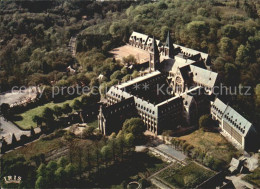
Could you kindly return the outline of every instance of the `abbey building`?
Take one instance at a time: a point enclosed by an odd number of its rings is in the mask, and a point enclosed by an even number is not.
[[[120,84],[112,86],[106,94],[107,105],[100,107],[100,111],[98,116],[99,128],[104,135],[109,135],[113,132],[119,131],[122,126],[123,121],[136,115],[141,117],[148,130],[156,135],[161,133],[165,130],[176,130],[182,127],[196,127],[200,116],[204,114],[209,113],[212,108],[210,104],[210,99],[212,99],[214,86],[219,85],[218,78],[218,74],[210,70],[211,60],[207,54],[175,44],[173,43],[169,31],[165,44],[152,37],[137,32],[133,32],[129,39],[129,45],[133,48],[137,48],[149,54],[149,67],[146,72],[136,78]],[[244,144],[242,139],[241,145]]]

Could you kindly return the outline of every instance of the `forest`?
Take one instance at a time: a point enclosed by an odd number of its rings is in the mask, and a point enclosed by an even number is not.
[[[123,69],[120,63],[113,60],[107,51],[126,43],[132,31],[136,31],[154,36],[164,42],[169,30],[175,43],[207,53],[211,56],[214,71],[218,72],[221,80],[226,86],[250,86],[252,95],[233,95],[227,101],[239,112],[254,123],[260,123],[260,37],[259,0],[188,0],[184,1],[178,0],[162,0],[157,2],[141,1],[133,2],[129,1],[109,2],[71,1],[56,1],[32,2],[6,1],[0,3],[0,83],[2,92],[10,90],[12,86],[23,85],[27,86],[34,85],[61,86],[102,84],[107,83],[111,85],[123,78],[129,78],[129,74],[134,74]],[[77,36],[77,52],[74,58],[68,48],[69,41],[72,36]],[[66,69],[69,65],[77,71],[74,75],[68,74]],[[97,82],[98,74],[103,74],[105,78],[103,83]],[[121,68],[121,74],[117,71]],[[112,74],[116,71],[119,73]]]

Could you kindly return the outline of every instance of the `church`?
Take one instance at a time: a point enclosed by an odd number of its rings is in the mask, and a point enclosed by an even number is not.
[[[182,125],[196,127],[199,117],[204,114],[209,112],[210,108],[210,104],[209,97],[212,93],[213,87],[218,84],[218,74],[210,70],[210,59],[208,55],[204,53],[174,44],[172,41],[169,31],[164,45],[153,37],[148,36],[137,32],[133,32],[129,39],[129,44],[134,48],[139,48],[149,53],[149,68],[148,73],[142,75],[134,79],[111,87],[106,94],[107,106],[101,106],[98,117],[99,128],[104,135],[109,135],[113,132],[117,132],[121,129],[123,121],[132,117],[135,115],[141,117],[148,130],[156,135],[160,134],[165,130],[175,130]]]

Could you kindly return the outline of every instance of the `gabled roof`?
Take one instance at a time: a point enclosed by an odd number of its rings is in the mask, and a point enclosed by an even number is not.
[[[152,72],[147,74],[143,76],[138,76],[140,77],[135,78],[132,80],[130,80],[119,85],[116,86],[121,89],[122,89],[126,87],[130,86],[136,83],[138,83],[145,80],[149,79],[153,77],[156,77],[161,75],[161,72],[157,70],[157,71]]]
[[[193,65],[190,65],[191,70],[193,73],[193,80],[198,83],[202,84],[208,87],[214,87],[214,86],[216,82],[218,73],[214,72],[204,69],[201,68]]]
[[[136,39],[140,39],[138,40],[142,39],[142,44],[146,44],[148,39],[148,35],[147,35],[140,33],[134,31],[131,35],[130,38],[131,40],[132,37],[136,37]]]
[[[214,107],[216,107],[216,109],[213,109],[214,113],[217,114],[218,117],[222,118],[223,115],[227,107],[227,105],[217,98],[216,98],[212,105]]]
[[[212,105],[214,109],[218,109],[216,110],[214,110],[219,116],[220,117],[230,125],[235,130],[243,136],[245,137],[253,125],[241,115],[237,112],[231,107],[222,102],[220,99],[216,98],[213,104]]]
[[[193,96],[189,95],[187,93],[182,95],[183,99],[183,105],[186,107],[190,107],[191,104],[193,99]]]
[[[195,63],[195,61],[189,59],[185,59],[179,56],[175,56],[175,59],[172,67],[170,71],[174,73],[176,73],[178,69],[178,67],[180,68],[185,66],[188,65]]]
[[[182,76],[185,81],[189,80],[190,78],[189,73],[191,70],[189,65],[185,65],[187,66],[184,66],[180,68],[179,69]]]
[[[201,56],[204,60],[205,58],[205,62],[207,60],[209,55],[206,53],[205,53],[192,49],[182,46],[175,44],[173,44],[174,48],[179,48],[177,47],[181,48],[182,51],[189,54],[194,55],[201,54]]]
[[[223,119],[229,123],[229,124],[233,126],[233,130],[234,129],[243,136],[245,137],[247,134],[252,125],[252,124],[237,112],[232,108],[229,106],[228,106],[225,111],[224,114]]]
[[[153,41],[153,37],[149,37],[146,44],[148,45],[152,45]],[[155,38],[156,44],[158,46],[160,46],[160,40],[156,40]],[[157,46],[157,48],[158,48],[158,47]]]

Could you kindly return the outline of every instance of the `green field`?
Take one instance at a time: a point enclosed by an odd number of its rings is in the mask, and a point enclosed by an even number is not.
[[[157,176],[158,180],[161,180],[174,187],[175,188],[193,188],[200,184],[215,174],[216,173],[203,167],[193,162],[192,162],[185,166],[179,165],[181,164],[176,163],[172,166],[162,172]]]
[[[221,134],[217,133],[209,132],[205,132],[201,130],[198,130],[190,134],[180,137],[179,138],[179,139],[184,140],[189,144],[197,148],[199,148],[203,151],[206,152],[216,159],[222,160],[227,163],[229,163],[233,156],[239,155],[239,151],[228,142]]]
[[[16,115],[21,117],[21,120],[17,121],[14,122],[19,126],[24,129],[30,129],[31,127],[31,126],[35,128],[37,125],[32,120],[33,116],[37,115],[41,115],[45,107],[53,108],[56,104],[58,106],[62,106],[63,104],[68,103],[69,103],[71,106],[74,100],[73,98],[72,100],[67,100],[63,102],[59,103],[57,103],[51,102],[37,107],[24,112],[20,114],[18,114]],[[80,98],[82,97],[78,97],[74,99]]]

